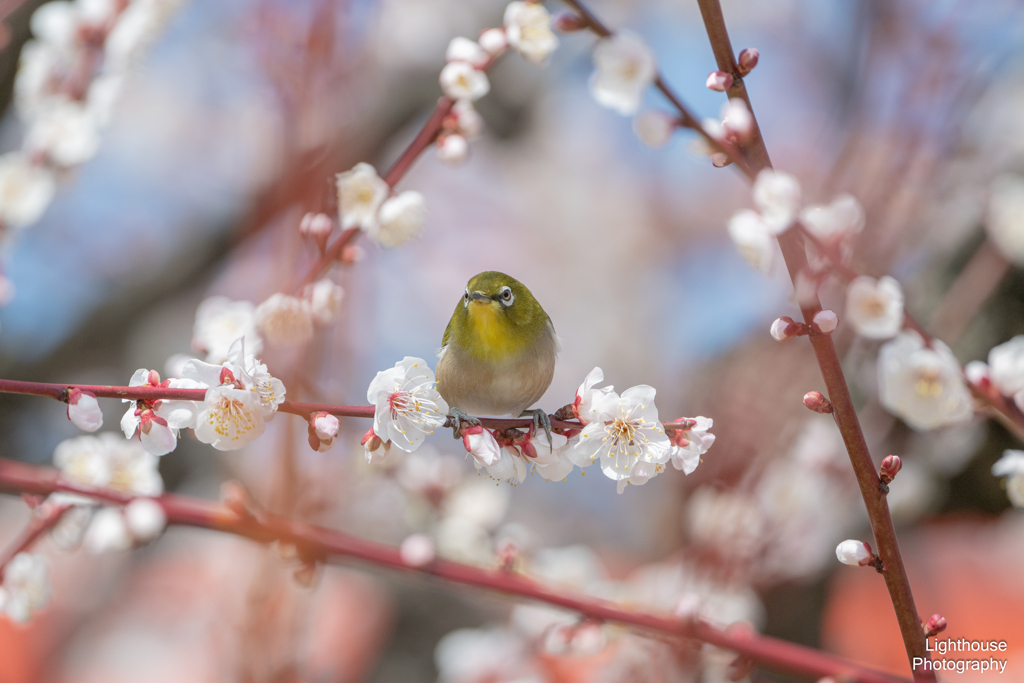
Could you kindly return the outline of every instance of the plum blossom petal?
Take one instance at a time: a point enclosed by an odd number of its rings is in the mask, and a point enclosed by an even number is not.
[[[508,4],[505,11],[503,21],[507,43],[532,63],[542,65],[559,44],[558,38],[551,28],[551,15],[542,4],[516,1]],[[499,43],[492,39],[493,44],[488,51],[495,53]]]
[[[423,358],[406,357],[392,368],[378,372],[368,389],[367,399],[369,403],[376,406],[374,421],[374,431],[382,441],[389,441],[402,450],[409,452],[416,450],[422,443],[426,435],[445,424],[449,406],[436,390],[434,373]]]
[[[377,212],[382,202],[387,198],[390,188],[378,175],[376,169],[371,165],[361,161],[349,171],[336,175],[339,211],[342,228],[358,227],[365,230],[374,226],[377,219]]]
[[[878,363],[879,400],[886,409],[900,418],[916,430],[928,430],[966,420],[973,414],[973,402],[962,376],[959,364],[947,346],[939,341],[933,340],[930,348],[925,346],[923,339],[914,331],[906,330],[880,348]]]
[[[886,275],[877,280],[867,276],[859,276],[850,282],[847,288],[846,307],[846,316],[860,336],[872,339],[884,339],[897,335],[904,324],[904,299],[902,289],[898,281]]]

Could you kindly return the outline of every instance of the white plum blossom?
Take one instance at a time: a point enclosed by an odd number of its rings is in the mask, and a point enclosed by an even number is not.
[[[727,227],[729,235],[743,259],[752,267],[766,274],[770,272],[774,263],[776,246],[773,233],[758,213],[752,210],[746,209],[737,212],[730,218]]]
[[[1008,174],[998,176],[992,183],[985,226],[989,236],[1003,256],[1017,265],[1024,265],[1024,176]]]
[[[992,467],[992,475],[999,477],[1007,477],[1006,484],[1006,489],[1009,500],[1014,507],[1024,507],[1024,451],[1018,450],[1006,450],[1001,458]]]
[[[29,621],[34,613],[44,608],[51,598],[52,590],[48,577],[49,561],[44,555],[34,553],[20,552],[14,556],[4,569],[2,586],[0,584],[0,612],[4,613],[12,621],[23,624]]]
[[[382,246],[389,248],[394,248],[402,245],[418,235],[422,229],[426,216],[426,210],[425,199],[421,193],[414,191],[406,191],[385,201],[380,209],[378,224],[376,228],[367,231],[368,237]]]
[[[806,206],[800,213],[800,221],[811,234],[824,241],[834,241],[860,232],[864,229],[865,219],[864,211],[857,199],[847,193],[837,196],[828,206],[818,205]]]
[[[279,347],[294,346],[307,342],[314,334],[313,319],[309,303],[299,298],[281,293],[276,293],[255,308],[255,321],[257,329],[264,340],[272,346]]]
[[[521,483],[531,469],[549,481],[561,481],[573,470],[574,464],[567,453],[576,443],[570,445],[568,440],[564,435],[552,433],[550,443],[545,432],[531,429],[529,434],[519,433],[523,438],[515,437],[513,441],[503,441],[495,459],[488,463],[477,458],[473,461],[478,471],[485,466],[489,476],[500,481],[506,480]],[[489,447],[486,454],[491,455]]]
[[[1010,340],[991,349],[988,356],[988,377],[1002,395],[1013,396],[1018,406],[1024,403],[1024,335],[1018,335]]]
[[[26,135],[24,146],[29,153],[45,153],[56,165],[67,167],[79,165],[95,156],[100,146],[100,140],[97,123],[91,111],[81,104],[64,102],[42,112],[40,116],[33,122]]]
[[[456,37],[451,40],[445,54],[445,58],[446,62],[452,62],[459,61],[466,62],[477,68],[481,68],[487,64],[492,56],[485,50],[477,42],[464,37]]]
[[[68,391],[68,405],[67,414],[72,423],[84,431],[91,432],[97,431],[103,425],[103,415],[96,397],[90,392],[84,392],[79,389],[75,388]]]
[[[265,364],[260,363],[253,355],[245,353],[243,340],[239,339],[233,344],[227,361],[221,365],[212,365],[195,359],[186,364],[182,372],[183,378],[209,386],[200,412],[196,418],[195,435],[201,442],[209,443],[219,450],[236,450],[263,433],[267,421],[271,420],[285,397],[286,389],[280,380],[270,375]]]
[[[617,493],[622,494],[628,485],[642,485],[665,470],[665,465],[645,462],[638,462],[626,477],[618,480],[616,486]]]
[[[145,402],[124,400],[130,404],[120,424],[126,438],[131,439],[138,430],[144,448],[152,454],[160,456],[173,451],[177,444],[178,433],[181,429],[194,428],[199,408],[198,402],[189,400],[160,400]],[[129,387],[150,387],[192,389],[205,389],[207,385],[185,379],[172,379],[161,381],[159,374],[155,370],[139,369],[133,375],[129,383]]]
[[[390,192],[389,186],[379,177],[375,167],[362,161],[348,171],[336,176],[339,212],[342,228],[358,227],[365,230],[373,227],[377,219],[377,211]]]
[[[656,465],[663,464],[669,459],[671,444],[658,417],[658,410],[654,403],[655,389],[646,385],[639,385],[626,390],[621,396],[612,391],[593,396],[592,419],[580,434],[575,450],[576,459],[600,459],[602,470],[607,477],[617,481],[631,477],[638,463],[646,463],[643,469],[652,464]]]
[[[846,295],[846,317],[859,335],[872,339],[886,339],[895,336],[902,328],[904,320],[904,298],[902,289],[898,281],[886,275],[877,280],[867,276],[860,276],[848,283]]]
[[[643,144],[651,148],[659,148],[667,144],[678,126],[678,118],[660,110],[650,110],[642,113],[634,119],[633,124],[634,131]]]
[[[56,182],[52,173],[46,169],[31,163],[25,155],[20,152],[11,152],[0,157],[0,222],[18,229],[36,223],[52,200],[56,191]]]
[[[329,279],[325,278],[317,281],[305,288],[303,295],[308,304],[309,310],[314,323],[323,327],[330,326],[339,312],[344,295],[344,289]]]
[[[602,39],[597,44],[593,53],[595,68],[590,80],[591,93],[598,103],[623,115],[633,115],[639,109],[644,91],[653,81],[657,74],[654,54],[639,36],[627,31],[622,31],[611,37]]]
[[[881,347],[878,363],[879,400],[887,410],[901,418],[910,426],[918,430],[928,430],[966,420],[973,414],[973,402],[962,376],[959,364],[947,346],[938,340],[933,340],[930,348],[926,347],[920,335],[914,331],[907,330]]]
[[[473,101],[479,99],[488,93],[490,89],[489,80],[485,72],[466,61],[452,61],[447,63],[440,73],[439,80],[443,93],[454,100],[468,100]]]
[[[141,497],[134,499],[125,506],[123,514],[127,528],[135,542],[141,544],[149,543],[162,534],[167,525],[167,515],[162,505],[154,499],[149,497]]]
[[[106,487],[137,495],[159,495],[163,490],[163,482],[158,470],[158,458],[145,450],[139,441],[126,441],[114,432],[106,432],[95,436],[85,435],[62,441],[56,448],[53,455],[54,465],[60,469],[63,476],[77,483],[94,487]]]
[[[424,437],[445,424],[449,406],[436,390],[434,373],[424,359],[407,356],[392,368],[378,373],[368,387],[367,401],[376,407],[373,430],[382,441],[389,441],[400,449],[409,452],[416,450],[423,442]]]
[[[457,134],[447,134],[440,137],[436,144],[436,151],[438,159],[443,162],[448,164],[455,165],[462,163],[467,157],[469,148],[467,139],[463,135]]]
[[[237,339],[243,338],[245,346],[252,354],[261,353],[263,341],[256,328],[255,307],[250,301],[234,301],[224,296],[213,296],[204,300],[197,309],[191,347],[198,353],[206,353],[206,363],[219,364],[227,360],[230,348]]]
[[[529,61],[541,66],[558,46],[558,39],[551,27],[551,15],[542,4],[516,1],[508,4],[505,11],[503,21],[505,38],[510,46],[521,54]],[[488,39],[493,44],[487,48],[493,55],[498,44],[496,39]],[[481,35],[481,45],[485,38]]]
[[[455,120],[456,129],[455,133],[469,141],[476,139],[481,135],[483,128],[483,119],[469,100],[459,100],[452,106],[451,113]]]
[[[716,437],[708,431],[713,427],[713,419],[701,416],[697,416],[691,421],[695,424],[688,430],[667,430],[672,446],[669,452],[670,460],[675,469],[683,471],[685,475],[692,473],[700,463],[701,457],[713,444]]]
[[[801,188],[797,179],[792,175],[770,169],[764,169],[758,174],[753,187],[753,200],[761,215],[762,220],[771,233],[778,234],[788,229],[797,216],[801,205]]]
[[[846,540],[839,544],[836,549],[836,555],[840,562],[852,566],[864,566],[870,562],[872,558],[872,553],[870,547],[864,542],[857,540]]]

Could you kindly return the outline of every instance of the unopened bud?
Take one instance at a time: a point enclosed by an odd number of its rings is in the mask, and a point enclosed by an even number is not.
[[[818,391],[810,391],[805,394],[803,398],[803,404],[809,409],[815,412],[823,414],[829,414],[833,412],[833,407],[830,401]]]
[[[741,76],[745,76],[756,67],[759,57],[759,51],[755,48],[746,48],[741,51],[738,57],[738,70]]]
[[[507,571],[512,571],[513,568],[520,555],[520,550],[518,545],[511,539],[505,539],[498,543],[496,551],[498,560],[502,568]]]
[[[307,213],[301,220],[299,228],[302,236],[312,240],[316,243],[322,253],[326,248],[327,241],[334,227],[333,219],[328,215],[321,213]]]
[[[942,632],[947,628],[947,620],[939,614],[933,614],[923,626],[925,637],[932,637]]]
[[[425,566],[434,560],[436,556],[436,550],[434,542],[429,536],[421,533],[409,535],[402,543],[399,551],[402,562],[408,566],[416,568],[420,568]]]
[[[298,584],[306,588],[313,587],[316,582],[319,575],[317,562],[311,561],[309,562],[304,562],[297,567],[294,571],[293,576]]]
[[[836,551],[837,557],[840,562],[852,566],[866,566],[872,564],[873,554],[870,545],[865,542],[857,540],[846,540],[838,545]]]
[[[883,460],[880,469],[880,479],[884,484],[888,484],[892,482],[902,467],[902,463],[900,457],[896,455],[888,455]]]
[[[578,31],[587,28],[588,24],[582,17],[572,12],[561,12],[556,15],[552,21],[552,28],[556,31],[566,33]]]
[[[496,28],[492,28],[483,31],[479,36],[478,43],[485,51],[493,56],[503,51],[508,45],[507,37],[503,29]]]
[[[364,449],[364,453],[367,463],[372,464],[377,464],[383,462],[387,455],[391,446],[391,442],[382,440],[375,432],[372,427],[365,433],[360,442]]]
[[[771,336],[776,340],[780,342],[788,342],[793,338],[802,334],[807,334],[802,325],[796,322],[791,318],[786,315],[775,320],[770,329]]]
[[[450,134],[439,138],[436,144],[436,148],[438,159],[446,163],[455,165],[464,161],[468,155],[468,142],[462,135]]]
[[[706,87],[711,90],[720,92],[724,92],[733,86],[733,79],[732,75],[721,71],[712,71],[709,75],[706,81]]]
[[[339,258],[340,262],[347,265],[350,265],[359,261],[365,257],[365,251],[360,245],[346,245],[343,249]]]
[[[968,362],[964,368],[964,375],[969,382],[983,388],[987,388],[990,384],[989,367],[985,362],[976,360]]]
[[[820,332],[827,334],[835,330],[838,324],[838,318],[834,311],[826,309],[818,312],[813,319],[814,324]]]

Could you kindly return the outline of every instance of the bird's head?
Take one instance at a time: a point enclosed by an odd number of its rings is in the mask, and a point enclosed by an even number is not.
[[[530,347],[546,329],[550,320],[539,303],[524,285],[510,276],[496,271],[487,271],[474,276],[468,283],[461,301],[457,306],[450,325],[450,332],[456,336],[458,342],[475,356],[494,360],[518,353]]]

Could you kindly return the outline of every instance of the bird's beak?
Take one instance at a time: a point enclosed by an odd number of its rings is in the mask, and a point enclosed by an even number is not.
[[[470,294],[470,300],[474,302],[489,303],[493,300],[488,296],[479,291],[475,291]]]

